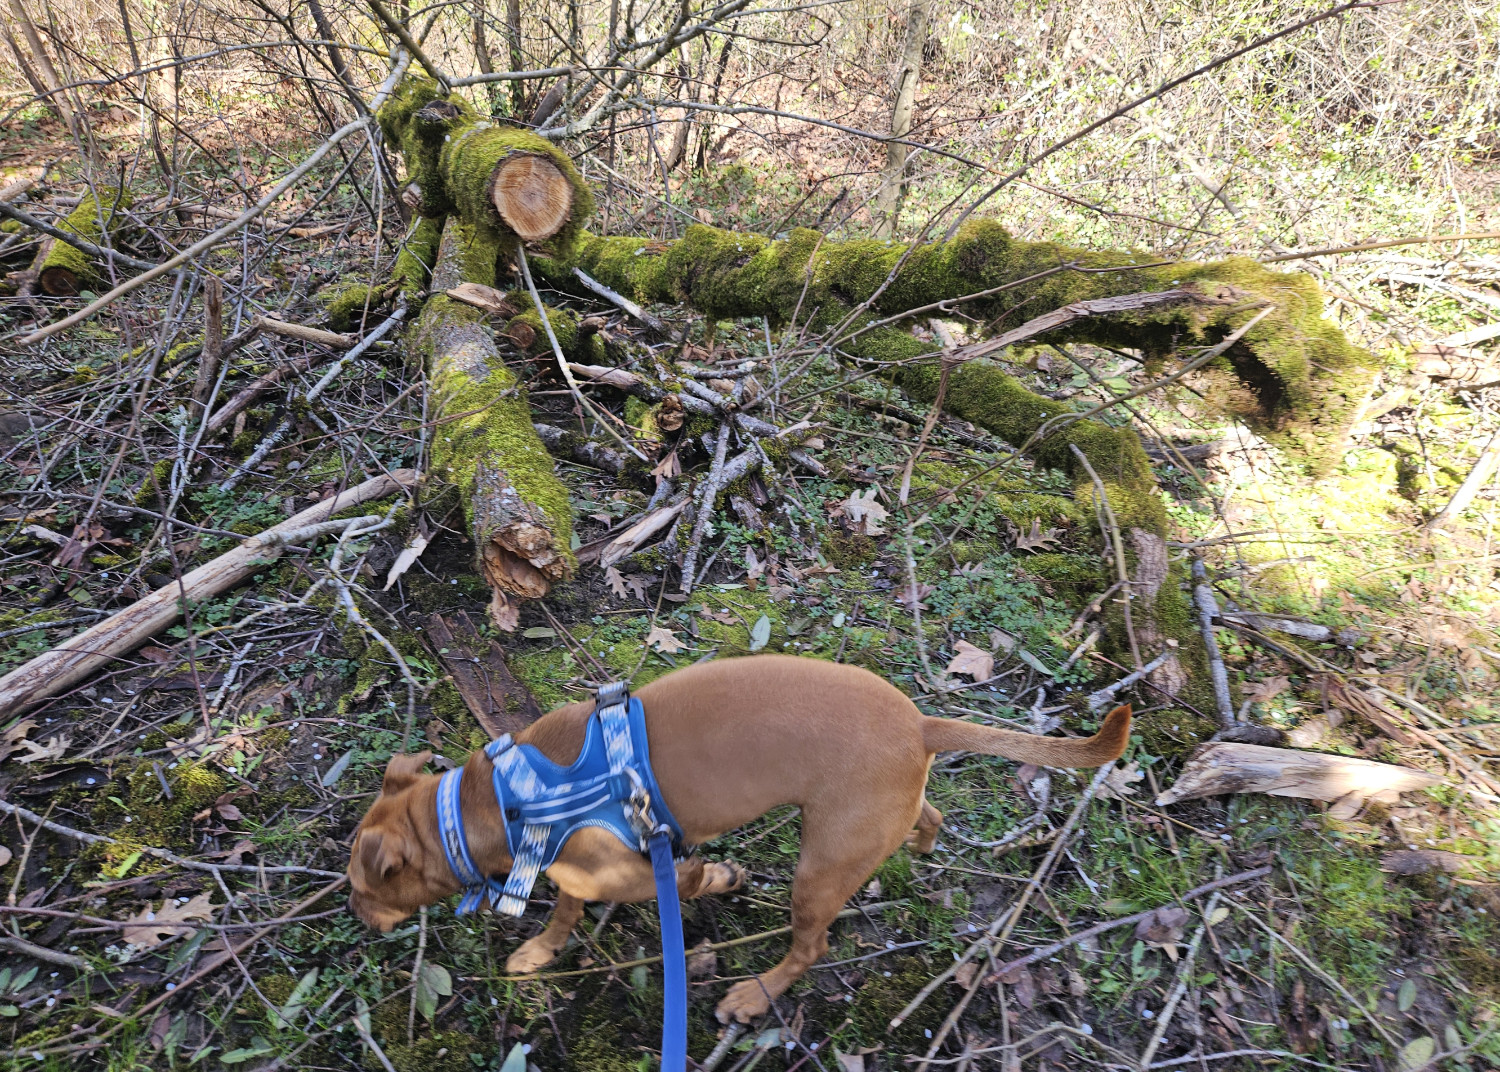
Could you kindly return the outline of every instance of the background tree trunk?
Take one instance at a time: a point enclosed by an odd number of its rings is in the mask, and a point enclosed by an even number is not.
[[[891,138],[905,138],[911,129],[915,98],[928,31],[928,19],[931,0],[911,0],[907,10],[907,28],[897,80],[890,129]],[[879,238],[891,237],[895,230],[905,189],[906,160],[911,151],[909,146],[893,141],[887,143],[887,156],[880,187],[875,200],[872,233]]]

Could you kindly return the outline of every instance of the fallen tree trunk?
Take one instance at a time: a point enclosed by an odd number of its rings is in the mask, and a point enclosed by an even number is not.
[[[534,428],[526,393],[502,359],[482,311],[450,297],[446,292],[465,281],[488,283],[494,278],[492,261],[488,279],[467,279],[472,230],[455,218],[448,219],[432,278],[433,296],[428,299],[414,333],[415,345],[428,370],[434,403],[433,474],[457,487],[475,544],[477,568],[492,590],[491,617],[506,632],[516,628],[520,600],[541,598],[573,569],[571,512],[567,490],[557,478],[551,458]]]
[[[40,252],[34,267],[37,273],[38,284],[44,293],[53,296],[75,296],[98,280],[98,268],[88,254],[66,242],[54,239]],[[94,245],[103,245],[104,234],[113,232],[123,220],[123,211],[132,202],[128,190],[99,197],[92,193],[85,194],[75,209],[58,225],[58,229],[75,235]]]
[[[133,650],[179,618],[184,600],[195,603],[207,601],[241,582],[281,554],[288,540],[306,528],[327,522],[338,513],[416,485],[417,475],[409,469],[375,478],[306,509],[254,537],[56,647],[0,678],[0,712],[12,715],[67,688]]]
[[[458,216],[474,232],[467,256],[473,261],[488,259],[492,267],[465,276],[469,281],[490,284],[494,258],[519,242],[548,244],[555,253],[569,251],[593,208],[592,195],[565,152],[532,132],[481,117],[460,97],[443,98],[435,81],[412,76],[404,81],[378,113],[383,133],[404,155],[409,183],[408,198],[424,217]]]
[[[892,324],[904,314],[930,314],[940,302],[995,325],[1122,295],[1178,291],[1177,300],[1109,315],[1072,317],[1028,343],[1077,341],[1138,349],[1154,360],[1185,345],[1216,343],[1246,324],[1268,302],[1273,309],[1216,362],[1222,406],[1263,434],[1301,451],[1315,469],[1336,459],[1349,421],[1368,389],[1375,363],[1322,317],[1323,295],[1310,276],[1272,271],[1244,257],[1203,263],[1161,263],[1141,253],[1091,250],[1015,240],[994,221],[971,221],[952,240],[915,247],[864,239],[834,244],[813,230],[797,229],[781,241],[694,224],[678,242],[666,244],[639,239],[584,236],[574,257],[537,265],[554,285],[566,286],[576,266],[605,285],[641,301],[687,301],[713,318],[763,317],[782,324],[799,307],[815,332],[843,325],[838,350],[857,361],[901,362],[890,374],[907,391],[931,401],[938,378],[937,362],[911,363],[933,349]],[[1040,397],[991,364],[972,361],[956,372],[948,394],[950,410],[1013,441],[1026,439],[1043,418],[1071,408]],[[1114,444],[1080,445],[1104,476]],[[1067,440],[1042,445],[1043,462],[1050,450],[1065,469]],[[1124,468],[1145,466],[1144,455],[1136,447]],[[845,323],[855,305],[870,301],[869,311]]]

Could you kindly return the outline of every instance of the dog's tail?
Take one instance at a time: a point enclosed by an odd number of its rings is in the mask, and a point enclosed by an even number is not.
[[[1003,757],[1055,768],[1097,767],[1117,758],[1123,753],[1128,740],[1132,714],[1129,704],[1112,709],[1097,734],[1088,738],[1052,738],[945,718],[923,717],[922,729],[925,748],[930,752],[966,751]]]

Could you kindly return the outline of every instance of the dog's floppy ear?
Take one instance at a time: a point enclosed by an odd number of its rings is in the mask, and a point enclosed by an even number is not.
[[[359,842],[360,862],[367,879],[377,877],[384,882],[403,868],[407,862],[404,850],[404,839],[401,835],[392,833],[370,832],[361,837]]]
[[[383,780],[382,793],[389,794],[398,792],[413,783],[421,772],[424,765],[431,759],[432,754],[429,750],[412,754],[395,754],[388,763]]]

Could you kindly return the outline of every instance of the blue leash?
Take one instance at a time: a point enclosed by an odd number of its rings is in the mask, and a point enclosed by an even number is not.
[[[685,959],[686,955],[679,898],[670,835],[663,829],[659,829],[650,837],[650,853],[657,894],[660,927],[663,947],[664,995],[661,1072],[685,1072],[687,1053],[687,981]]]

